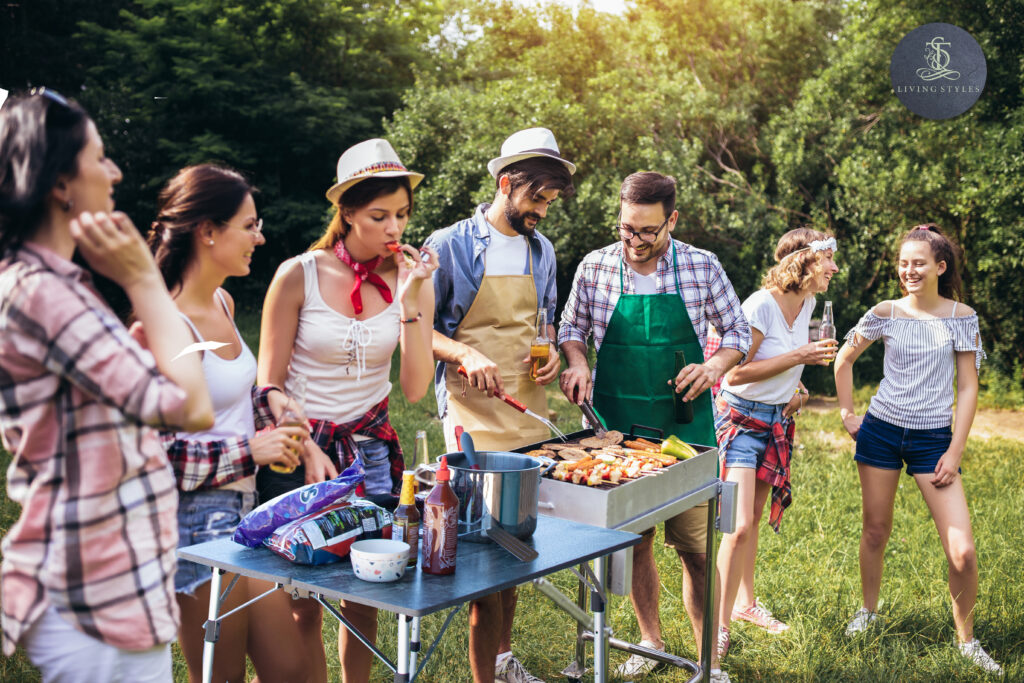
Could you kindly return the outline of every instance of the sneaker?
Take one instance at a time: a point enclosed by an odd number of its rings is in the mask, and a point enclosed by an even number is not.
[[[495,679],[495,683],[544,683],[544,681],[531,674],[514,655],[507,657],[496,671]]]
[[[959,644],[959,649],[962,655],[969,659],[976,665],[987,672],[1002,676],[1004,671],[1001,666],[996,662],[992,658],[982,647],[980,643],[976,638],[968,642]]]
[[[870,611],[864,607],[860,607],[857,611],[848,625],[845,632],[848,637],[866,630],[878,620],[878,614]]]
[[[730,636],[730,629],[724,626],[720,626],[718,632],[716,649],[718,658],[721,659],[725,657],[729,649],[731,643]]]
[[[754,604],[741,611],[733,610],[731,617],[734,621],[740,620],[750,622],[774,635],[789,630],[790,626],[773,617],[770,611],[759,603],[755,597]]]
[[[660,666],[661,662],[641,656],[642,655],[633,654],[616,669],[616,675],[621,678],[629,680],[640,678],[650,673]],[[652,641],[642,640],[639,645],[647,648],[664,652],[664,650],[657,647]]]
[[[729,675],[724,671],[720,669],[712,669],[710,673],[710,677],[709,679],[711,683],[731,683]]]

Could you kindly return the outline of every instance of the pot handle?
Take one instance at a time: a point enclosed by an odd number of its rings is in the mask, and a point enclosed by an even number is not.
[[[540,457],[530,456],[542,463],[542,469],[539,476],[542,478],[551,472],[557,464],[557,461],[552,458],[541,456]]]

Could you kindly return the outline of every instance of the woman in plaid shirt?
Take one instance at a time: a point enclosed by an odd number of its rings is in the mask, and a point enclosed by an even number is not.
[[[8,471],[8,495],[23,508],[2,544],[3,652],[9,656],[20,643],[47,681],[165,681],[171,679],[170,641],[176,636],[178,614],[174,594],[177,495],[173,476],[156,429],[197,430],[211,427],[214,414],[198,357],[192,355],[171,361],[192,340],[138,231],[124,214],[113,212],[113,188],[121,179],[120,169],[106,157],[96,126],[81,107],[46,89],[7,103],[0,112],[0,371],[0,432],[13,460]],[[92,286],[89,274],[70,261],[77,249],[93,268],[123,288],[152,336],[151,354],[141,348]]]

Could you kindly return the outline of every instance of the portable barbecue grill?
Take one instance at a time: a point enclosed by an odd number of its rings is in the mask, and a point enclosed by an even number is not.
[[[606,483],[595,486],[559,481],[547,474],[540,482],[538,509],[539,513],[605,528],[641,533],[672,517],[709,500],[704,632],[702,651],[705,655],[702,667],[689,660],[613,638],[608,639],[611,647],[655,659],[687,670],[693,674],[688,683],[707,678],[712,641],[711,616],[714,572],[713,559],[715,525],[725,533],[733,531],[735,516],[735,485],[722,483],[717,477],[718,448],[692,444],[698,455],[662,468],[651,474],[634,479],[624,479],[615,485]],[[575,660],[562,672],[571,681],[580,681],[586,672],[583,664],[585,642],[594,640],[594,631],[605,628],[605,624],[595,624],[587,611],[588,589],[595,581],[606,583],[612,593],[627,595],[631,587],[632,552],[631,548],[614,554],[609,564],[607,576],[595,576],[582,566],[575,572],[580,579],[577,597],[574,601],[545,579],[534,580],[534,585],[578,621]],[[635,424],[625,439],[642,438],[660,444],[662,440],[636,431],[656,432]],[[518,453],[536,450],[561,439],[551,439],[519,448]],[[588,429],[569,434],[566,438],[571,442],[594,435],[594,430]],[[721,494],[721,517],[717,518],[718,499]]]

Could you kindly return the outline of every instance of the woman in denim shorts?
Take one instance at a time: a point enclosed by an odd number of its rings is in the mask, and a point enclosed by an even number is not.
[[[200,353],[215,412],[214,427],[202,433],[165,434],[164,444],[176,475],[179,492],[179,547],[230,536],[242,518],[255,504],[257,467],[277,463],[295,466],[299,460],[294,439],[308,439],[306,428],[282,427],[256,434],[255,404],[261,405],[260,422],[270,422],[269,400],[281,401],[281,394],[255,390],[256,360],[233,323],[233,301],[221,287],[227,277],[247,276],[253,250],[265,242],[249,183],[235,171],[209,164],[184,168],[159,193],[159,215],[152,225],[148,241],[176,306],[197,343],[206,343]],[[262,681],[306,680],[306,661],[296,654],[301,647],[286,594],[278,590],[223,622],[214,662],[214,681],[246,681],[246,651]],[[182,617],[178,638],[193,682],[201,679],[204,627],[209,601],[210,568],[179,559],[175,586]],[[242,577],[230,593],[222,610],[227,611],[273,588],[272,584]],[[132,334],[145,343],[145,328],[134,326]]]
[[[876,622],[885,548],[892,528],[894,504],[901,468],[914,477],[935,522],[947,558],[949,589],[953,599],[953,615],[961,653],[984,671],[999,673],[1003,671],[973,636],[973,623],[978,584],[976,553],[959,467],[977,404],[979,366],[983,357],[977,315],[967,306],[959,303],[961,288],[955,247],[934,224],[919,225],[904,235],[899,255],[898,275],[904,298],[880,303],[862,317],[838,355],[835,370],[837,391],[844,426],[857,442],[855,455],[862,488],[862,531],[859,555],[863,602],[846,629],[849,636],[865,630]],[[863,418],[856,416],[852,395],[852,365],[868,346],[881,336],[885,341],[884,376]],[[956,426],[952,429],[955,380]]]
[[[730,645],[730,621],[740,620],[750,622],[770,633],[781,633],[789,628],[760,603],[754,595],[754,573],[759,523],[770,492],[772,496],[770,523],[778,531],[782,512],[790,501],[789,462],[794,426],[792,417],[805,402],[807,393],[799,380],[805,364],[827,365],[835,353],[835,340],[809,342],[809,324],[815,305],[815,295],[826,291],[833,275],[838,271],[833,259],[836,244],[834,238],[804,227],[782,235],[775,251],[776,265],[769,270],[760,289],[742,303],[753,334],[746,361],[725,374],[716,402],[716,431],[722,462],[722,478],[737,484],[737,526],[735,532],[724,536],[716,564],[722,581],[719,608],[718,654],[724,657]]]

